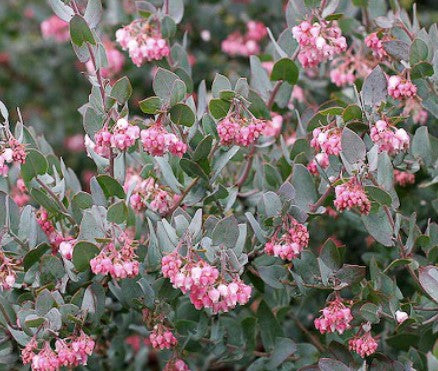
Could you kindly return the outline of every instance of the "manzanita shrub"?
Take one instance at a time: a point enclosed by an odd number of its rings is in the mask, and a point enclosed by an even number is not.
[[[388,9],[384,1],[290,0],[283,8],[285,19],[271,28],[258,20],[246,18],[244,27],[231,34],[219,44],[231,63],[250,64],[249,76],[217,74],[211,86],[191,75],[194,61],[189,53],[191,32],[186,23],[182,31],[177,27],[183,20],[183,0],[137,1],[116,29],[101,20],[108,8],[98,0],[48,0],[54,14],[40,25],[43,36],[68,48],[69,40],[92,87],[87,101],[78,109],[83,119],[86,151],[97,169],[86,191],[73,171],[54,152],[46,140],[25,123],[20,112],[0,102],[2,120],[0,163],[1,181],[0,362],[8,369],[57,370],[61,368],[200,370],[212,369],[295,370],[438,369],[438,226],[435,221],[438,208],[438,134],[438,27],[421,28],[414,8],[411,17],[392,0]],[[153,95],[134,100],[130,78],[122,76],[124,63],[153,72]],[[207,43],[213,35],[204,30],[200,35]]]

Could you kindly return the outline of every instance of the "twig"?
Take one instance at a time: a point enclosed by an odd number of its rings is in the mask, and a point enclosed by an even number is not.
[[[255,152],[256,149],[254,145],[252,145],[250,152],[248,155],[247,162],[243,171],[242,171],[241,175],[236,183],[236,186],[239,190],[245,182],[249,174],[252,167],[253,160]]]
[[[334,186],[330,185],[317,201],[316,203],[310,206],[309,210],[310,212],[314,212],[323,204],[326,199],[330,194]]]
[[[310,332],[301,322],[292,312],[291,315],[295,322],[297,326],[309,339],[316,348],[321,352],[325,352],[326,350],[324,346],[319,340],[319,339]]]
[[[65,206],[59,199],[55,193],[43,182],[38,178],[36,178],[36,180],[41,186],[52,198],[54,200],[61,210],[62,214],[69,220],[72,225],[73,226],[77,227],[76,221],[71,217],[68,211]]]
[[[277,94],[283,82],[283,80],[278,80],[280,81],[277,81],[272,91],[269,99],[267,104],[267,108],[270,110],[271,110],[275,100]]]
[[[199,175],[198,177],[196,177],[182,193],[180,198],[166,214],[165,216],[167,216],[172,215],[172,214],[181,204],[192,188],[197,184],[200,179]]]

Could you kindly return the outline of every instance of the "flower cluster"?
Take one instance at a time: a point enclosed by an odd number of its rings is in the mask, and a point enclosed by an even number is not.
[[[64,21],[55,15],[54,15],[45,20],[41,24],[41,32],[44,39],[54,39],[56,42],[61,43],[68,41],[70,37],[69,23]]]
[[[148,128],[141,131],[141,141],[143,145],[144,151],[154,156],[162,156],[169,152],[175,156],[182,157],[187,150],[187,145],[182,141],[174,134],[167,131],[162,124],[158,122],[154,122],[153,125]]]
[[[289,216],[281,228],[278,228],[271,239],[266,244],[264,250],[266,254],[276,256],[285,260],[291,260],[299,256],[303,248],[307,247],[309,240],[309,234],[306,226],[297,222],[296,220]],[[286,232],[279,236],[280,229],[283,228]]]
[[[165,366],[163,370],[164,371],[190,371],[189,367],[187,365],[183,360],[179,359],[171,359]]]
[[[358,56],[350,54],[337,58],[331,63],[330,78],[332,82],[337,86],[340,87],[348,85],[352,85],[358,78],[365,78],[372,70],[373,65],[369,63],[366,59],[359,55]]]
[[[411,173],[403,171],[400,171],[396,169],[394,171],[394,180],[395,184],[399,185],[402,187],[416,183],[415,182],[415,175]]]
[[[11,194],[12,192],[12,197],[14,201],[19,207],[23,207],[24,206],[29,202],[30,198],[28,191],[23,179],[22,178],[18,178],[16,182],[16,184],[12,189]]]
[[[177,340],[171,331],[164,326],[160,324],[153,327],[153,331],[150,333],[149,338],[151,344],[154,348],[159,350],[168,349],[172,348],[177,345]]]
[[[414,123],[423,125],[427,123],[428,117],[428,111],[424,109],[418,99],[412,98],[404,101],[403,114],[403,116],[410,117],[412,117],[412,119]]]
[[[332,128],[328,126],[323,127],[319,127],[314,129],[312,133],[313,137],[310,144],[315,150],[320,151],[329,155],[333,155],[338,156],[341,151],[341,130],[336,127]]]
[[[114,279],[131,278],[137,276],[139,272],[139,262],[135,260],[136,256],[135,252],[136,246],[135,242],[124,233],[123,233],[113,242],[103,244],[103,247],[97,256],[90,260],[91,269],[94,274],[111,275]],[[119,248],[115,247],[120,244]]]
[[[341,212],[345,210],[349,210],[353,208],[357,208],[360,213],[365,215],[369,214],[371,207],[371,203],[366,194],[362,186],[356,178],[351,178],[350,180],[342,184],[335,187],[335,192],[336,198],[334,204],[337,210]]]
[[[319,173],[317,165],[318,165],[323,169],[325,169],[329,167],[329,156],[324,152],[320,152],[315,155],[315,157],[307,166],[308,169],[311,174],[316,175]]]
[[[349,349],[356,352],[360,357],[364,358],[372,354],[377,350],[378,344],[376,340],[372,336],[369,331],[361,336],[356,336],[349,340]]]
[[[60,244],[64,241],[64,237],[58,232],[52,222],[50,221],[48,213],[45,209],[41,208],[36,212],[36,218],[37,222],[45,234],[54,251],[58,249]]]
[[[343,332],[351,327],[350,324],[353,318],[350,308],[346,307],[342,299],[338,297],[334,300],[330,302],[328,306],[322,309],[322,315],[314,320],[315,328],[321,332],[321,334],[330,333],[337,331],[339,334],[343,334]]]
[[[283,117],[280,115],[275,113],[271,113],[271,120],[266,121],[265,123],[265,127],[263,131],[263,136],[270,137],[277,137],[281,132],[283,124]]]
[[[30,364],[33,371],[53,371],[58,370],[62,367],[76,367],[80,365],[86,365],[89,357],[94,350],[95,344],[94,340],[83,332],[78,336],[73,336],[63,339],[57,339],[55,343],[55,352],[51,347],[48,341],[45,342],[41,350],[39,350],[37,341],[34,337],[27,343],[21,354],[23,362],[23,364]]]
[[[316,22],[312,24],[308,21],[304,21],[291,29],[294,37],[298,42],[300,49],[298,56],[298,59],[304,68],[308,68],[315,67],[324,61],[333,59],[334,56],[343,52],[347,49],[347,45],[345,37],[343,36],[339,27],[336,21],[327,22],[327,21]]]
[[[267,33],[267,29],[263,23],[254,21],[249,21],[247,24],[247,32],[243,35],[238,31],[231,34],[223,41],[221,46],[223,52],[231,56],[248,56],[260,53],[260,47],[259,43],[262,39],[266,37]]]
[[[7,176],[9,172],[9,168],[8,164],[16,163],[17,164],[24,164],[26,160],[26,154],[24,145],[22,144],[16,139],[10,135],[10,138],[0,146],[0,175]]]
[[[415,97],[417,92],[417,88],[410,79],[406,79],[398,75],[393,75],[388,78],[388,94],[395,99],[401,100],[409,98]]]
[[[106,41],[103,43],[105,50],[107,62],[107,67],[100,68],[100,72],[103,78],[109,78],[114,76],[118,74],[122,71],[125,60],[124,55],[115,47],[113,43],[109,41]],[[93,62],[90,59],[86,64],[87,71],[94,76],[95,72]]]
[[[381,60],[382,60],[388,57],[388,55],[383,47],[383,42],[385,41],[389,41],[390,39],[389,37],[385,35],[380,40],[377,33],[372,33],[368,35],[367,35],[364,40],[367,47],[371,49],[373,53],[373,56]]]
[[[372,127],[370,132],[370,136],[372,140],[378,147],[380,152],[386,151],[390,154],[395,154],[401,151],[408,149],[410,141],[409,136],[405,130],[401,128],[397,129],[386,120],[378,120]]]
[[[13,259],[6,257],[3,251],[0,250],[0,288],[3,290],[10,290],[14,286],[16,279],[16,271],[12,268],[16,265]]]
[[[136,140],[140,137],[140,129],[138,126],[130,124],[127,119],[121,117],[111,129],[106,125],[94,135],[94,144],[87,143],[95,152],[103,157],[108,158],[111,156],[111,149],[113,148],[121,151],[125,151],[129,148],[134,145]]]
[[[59,245],[59,251],[60,253],[65,259],[70,260],[72,259],[74,247],[77,241],[78,240],[76,240],[72,238],[65,238]]]
[[[217,131],[220,139],[220,143],[227,146],[232,145],[236,145],[246,147],[253,143],[262,135],[266,125],[265,121],[254,118],[248,118],[237,115],[230,115],[220,121],[217,125]]]
[[[178,196],[177,195],[173,195],[163,187],[158,184],[155,179],[151,177],[143,180],[141,177],[135,177],[135,180],[128,176],[125,182],[124,188],[127,189],[135,182],[134,188],[130,197],[130,204],[135,211],[142,212],[148,208],[154,212],[162,215],[166,214],[177,200]]]
[[[173,287],[178,288],[184,293],[189,293],[190,300],[196,309],[209,308],[215,313],[222,312],[226,312],[234,308],[238,304],[243,305],[247,303],[251,295],[251,287],[245,284],[239,277],[235,277],[232,281],[228,282],[222,277],[221,278],[217,268],[209,264],[201,258],[193,259],[189,257],[182,257],[177,251],[167,255],[162,258],[162,270],[163,276],[170,279]]]
[[[140,20],[135,20],[130,24],[116,31],[116,39],[123,49],[129,51],[129,55],[135,65],[139,67],[145,63],[155,60],[159,60],[169,55],[170,49],[167,41],[163,38],[161,33],[156,25],[152,24],[145,20],[139,19]]]

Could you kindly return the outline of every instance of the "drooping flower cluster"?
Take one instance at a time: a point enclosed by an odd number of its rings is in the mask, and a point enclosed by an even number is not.
[[[409,135],[407,133],[402,127],[398,129],[392,125],[386,120],[379,120],[371,127],[370,136],[372,140],[378,147],[380,152],[385,151],[392,155],[408,149],[410,141]]]
[[[174,134],[168,132],[160,122],[154,122],[150,127],[141,131],[141,142],[142,142],[144,151],[148,153],[153,156],[162,156],[169,152],[172,154],[181,158],[187,150],[187,145],[182,141]]]
[[[403,108],[403,116],[408,117],[412,117],[412,119],[414,123],[423,125],[427,123],[428,117],[428,111],[424,109],[422,105],[419,101],[418,99],[412,98],[408,99],[403,102],[404,107]]]
[[[336,127],[332,127],[327,126],[323,127],[319,127],[314,129],[312,133],[313,137],[310,143],[313,148],[318,151],[324,152],[328,155],[333,155],[338,156],[341,151],[341,130]]]
[[[183,360],[179,359],[171,359],[165,366],[163,370],[164,371],[190,371],[189,367],[187,365]]]
[[[236,145],[246,147],[255,142],[262,134],[266,126],[265,121],[254,118],[247,118],[236,114],[225,117],[217,125],[217,130],[220,140],[221,145]]]
[[[28,191],[23,179],[22,178],[18,178],[15,187],[14,185],[11,192],[14,202],[20,207],[22,207],[29,203],[30,197]]]
[[[330,77],[332,83],[339,87],[351,85],[359,78],[365,78],[372,71],[372,67],[374,67],[374,63],[371,63],[362,56],[360,55],[354,55],[348,52],[346,55],[335,59],[331,64]]]
[[[64,241],[63,237],[56,229],[52,222],[50,221],[48,213],[45,209],[41,208],[36,212],[36,218],[37,222],[43,231],[46,235],[49,242],[54,250],[58,250],[60,243]]]
[[[154,178],[150,177],[151,178],[143,179],[140,178],[136,184],[130,197],[130,204],[135,211],[142,212],[148,208],[154,212],[163,215],[168,212],[178,199],[178,195],[173,195],[166,188],[159,185]],[[128,178],[125,184],[125,190],[130,181]]]
[[[132,239],[128,237],[126,233],[122,233],[121,235],[115,238],[113,242],[103,243],[100,253],[97,256],[90,260],[90,266],[93,274],[110,275],[115,279],[131,278],[137,276],[139,272],[139,262],[137,261],[135,252],[136,248],[136,243]]]
[[[103,43],[105,50],[107,62],[107,67],[101,68],[100,72],[103,78],[110,78],[117,75],[122,71],[125,60],[124,55],[117,49],[113,43],[109,41],[106,41]],[[94,66],[90,59],[86,64],[87,71],[91,74],[95,74]]]
[[[409,98],[415,97],[417,92],[417,88],[410,79],[406,79],[398,75],[393,75],[388,78],[388,94],[395,99],[401,100]]]
[[[410,185],[415,183],[415,175],[411,173],[403,171],[400,171],[396,169],[394,171],[394,183],[403,187]]]
[[[283,124],[283,117],[280,115],[275,113],[271,113],[271,120],[266,121],[265,123],[265,127],[263,131],[263,135],[267,137],[277,137],[281,132],[281,131]]]
[[[169,55],[170,49],[167,41],[163,38],[158,26],[142,19],[132,21],[132,23],[116,31],[116,39],[123,49],[129,51],[129,55],[135,65],[139,67],[145,63],[155,60],[159,60]]]
[[[347,45],[345,37],[343,36],[339,27],[336,21],[326,21],[316,22],[312,24],[306,20],[291,29],[294,37],[298,42],[300,49],[298,56],[298,59],[304,68],[308,68],[315,67],[322,62],[333,59],[335,55],[337,55],[343,52],[347,49]]]
[[[140,129],[138,126],[130,124],[127,119],[121,117],[111,129],[106,125],[94,135],[94,144],[91,144],[91,148],[93,148],[95,152],[103,157],[108,158],[111,156],[111,149],[117,149],[121,151],[125,151],[135,144],[135,142],[140,136]],[[87,143],[90,147],[90,142]]]
[[[343,334],[345,330],[351,328],[350,323],[353,319],[350,308],[346,307],[342,299],[338,297],[334,300],[330,302],[328,306],[322,309],[322,315],[314,320],[315,328],[321,332],[321,334],[330,333],[337,331],[339,334]]]
[[[307,165],[307,168],[311,174],[316,175],[319,173],[317,164],[318,165],[323,169],[325,169],[329,167],[329,157],[326,152],[321,152],[316,154],[314,159]]]
[[[360,213],[365,215],[369,214],[371,207],[371,203],[366,194],[362,186],[356,178],[351,178],[350,180],[343,184],[335,186],[335,192],[336,198],[334,202],[334,205],[338,211],[342,212],[345,210],[350,210],[356,208]]]
[[[388,57],[388,55],[383,47],[383,42],[385,41],[389,41],[390,37],[386,35],[385,35],[380,39],[377,33],[372,33],[368,35],[367,35],[364,40],[367,47],[371,49],[373,53],[373,56],[381,60],[382,60]]]
[[[44,39],[52,39],[59,43],[67,42],[70,38],[69,23],[61,19],[55,15],[53,15],[48,18],[41,23],[41,32]]]
[[[162,270],[163,276],[170,279],[173,287],[178,288],[184,293],[189,293],[190,300],[196,309],[208,308],[212,309],[213,313],[223,312],[227,312],[237,306],[237,304],[243,305],[247,303],[251,295],[251,287],[246,285],[238,276],[229,281],[220,276],[218,269],[200,258],[183,257],[176,251],[162,258]]]
[[[10,290],[14,285],[16,281],[16,272],[13,268],[17,265],[14,259],[6,257],[5,253],[0,250],[0,286],[1,290]]]
[[[349,340],[349,349],[356,352],[360,357],[364,358],[372,354],[377,350],[378,344],[376,340],[372,336],[369,331],[364,334],[360,336],[356,336]]]
[[[159,350],[168,349],[172,348],[178,344],[177,340],[171,331],[162,324],[157,324],[153,329],[149,336],[149,341],[150,339],[151,344],[154,348]]]
[[[18,140],[11,136],[10,135],[9,139],[4,142],[0,145],[0,175],[6,177],[9,172],[9,168],[8,164],[16,163],[17,164],[24,164],[26,160],[26,153],[24,145],[19,142]]]
[[[65,238],[59,245],[59,251],[60,253],[65,259],[70,260],[72,259],[73,255],[74,246],[76,245],[77,240],[76,240],[72,238]]]
[[[249,21],[246,26],[247,26],[246,34],[242,35],[239,31],[234,32],[227,37],[222,43],[221,47],[223,52],[231,56],[248,56],[258,54],[260,53],[260,47],[259,43],[262,39],[266,37],[267,33],[267,29],[263,23],[254,21]]]
[[[297,222],[295,219],[289,216],[283,224],[282,229],[286,231],[279,236],[281,228],[277,228],[276,232],[266,244],[264,250],[266,254],[275,256],[285,260],[291,260],[299,256],[299,255],[304,248],[308,246],[309,238],[309,234],[306,226]]]
[[[32,371],[53,371],[58,370],[62,367],[76,367],[80,365],[86,365],[89,357],[92,353],[96,344],[92,338],[81,331],[80,336],[72,336],[62,339],[57,339],[55,343],[55,351],[51,347],[49,341],[45,341],[40,351],[37,340],[33,337],[21,352],[23,364],[30,364]]]

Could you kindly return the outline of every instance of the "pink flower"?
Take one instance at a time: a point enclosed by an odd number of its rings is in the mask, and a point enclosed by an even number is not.
[[[399,185],[402,187],[415,183],[415,175],[411,173],[397,170],[395,168],[394,173],[394,180],[395,184]]]
[[[124,55],[116,48],[112,42],[106,41],[104,44],[107,60],[107,67],[101,68],[101,73],[103,78],[109,78],[113,77],[117,75],[122,71],[125,60]],[[86,64],[86,67],[89,73],[94,75],[95,73],[92,61],[88,61]]]
[[[166,364],[163,370],[164,371],[190,371],[189,367],[187,365],[183,360],[179,359],[172,359]]]
[[[417,87],[409,80],[403,78],[398,75],[393,75],[388,78],[388,94],[394,98],[400,100],[416,96],[417,91]]]
[[[391,39],[387,36],[384,36],[381,41],[376,33],[372,33],[368,35],[367,36],[364,41],[365,41],[366,46],[372,50],[375,57],[381,60],[386,58],[389,56],[388,55],[383,47],[382,41],[388,41]]]
[[[335,189],[336,198],[334,202],[334,205],[338,211],[342,212],[347,209],[348,210],[355,208],[362,214],[368,215],[371,208],[371,204],[362,186],[355,178],[351,178],[349,181],[343,184],[336,186]]]
[[[81,134],[76,134],[71,136],[70,136],[65,139],[64,144],[65,148],[73,152],[81,152],[85,149],[84,140],[84,136]]]
[[[106,158],[110,157],[112,148],[121,151],[125,151],[132,147],[140,136],[140,128],[135,125],[131,125],[126,118],[120,118],[112,128],[110,129],[105,125],[102,129],[97,132],[94,137],[94,143],[90,143],[89,139],[85,139],[86,146],[93,149],[98,154]]]
[[[107,274],[111,275],[114,279],[132,278],[138,275],[139,271],[139,262],[137,261],[135,252],[136,246],[133,240],[128,237],[125,232],[112,242],[104,244],[100,252],[97,256],[90,260],[91,271],[95,274],[107,275]],[[120,248],[115,248],[117,243]]]
[[[337,298],[330,302],[329,305],[322,310],[322,315],[314,321],[315,328],[321,332],[321,334],[327,333],[331,333],[336,331],[340,334],[343,334],[343,332],[351,327],[349,323],[353,320],[353,316],[351,314],[350,308],[346,307],[344,303],[341,298]]]
[[[159,123],[157,122],[147,129],[143,129],[140,134],[143,147],[144,151],[148,153],[153,156],[162,156],[169,152],[176,156],[181,157],[187,150],[187,145],[179,139],[175,134],[167,132],[165,128]]]
[[[196,261],[191,259],[185,259],[180,256],[178,252],[174,252],[162,258],[162,270],[163,276],[169,278],[174,288],[178,288],[184,293],[188,293],[191,301],[196,309],[208,308],[212,309],[213,313],[226,312],[233,308],[238,304],[243,305],[247,303],[251,295],[251,287],[242,282],[237,276],[230,282],[223,281],[220,277],[218,270],[200,258]]]
[[[247,32],[243,35],[237,31],[230,34],[226,39],[222,41],[221,47],[223,52],[231,56],[248,56],[258,54],[260,53],[260,47],[259,43],[262,39],[266,37],[267,33],[267,29],[263,23],[254,21],[249,21],[247,24]]]
[[[159,60],[169,55],[170,51],[169,45],[165,39],[163,39],[158,27],[142,20],[134,20],[132,23],[116,31],[116,40],[121,46],[123,50],[128,50],[130,57],[135,65],[139,67],[145,63],[155,60]]]
[[[281,131],[283,124],[283,117],[280,115],[275,113],[271,113],[271,119],[270,121],[266,121],[264,130],[263,131],[263,135],[269,137],[274,137],[278,136],[281,132]]]
[[[339,156],[341,149],[341,131],[338,127],[332,128],[328,126],[323,127],[318,127],[313,130],[313,137],[310,143],[317,151],[322,151],[328,155],[332,155]]]
[[[76,245],[76,240],[70,239],[71,240],[66,240],[60,243],[59,246],[59,250],[62,256],[66,259],[71,260],[72,258],[73,250],[75,243]]]
[[[372,354],[377,350],[378,344],[376,340],[372,336],[370,332],[366,332],[363,336],[357,336],[357,335],[353,338],[349,340],[349,349],[359,354],[363,358]]]
[[[389,121],[383,120],[378,120],[372,127],[370,132],[370,136],[373,141],[378,147],[380,152],[387,151],[390,155],[396,154],[401,151],[407,150],[409,147],[410,139],[408,133],[403,129],[398,129],[391,125]]]
[[[273,236],[266,244],[264,250],[266,254],[276,256],[284,260],[291,260],[299,256],[303,248],[307,247],[309,240],[309,234],[306,226],[297,222],[296,220],[291,217],[283,224],[282,228],[287,231],[278,237],[280,230],[277,230]]]
[[[265,122],[261,120],[253,118],[249,119],[236,116],[238,115],[231,115],[221,120],[217,125],[217,129],[221,144],[226,146],[235,145],[246,147],[255,142],[262,134],[266,126]]]
[[[173,348],[178,344],[177,340],[171,331],[162,325],[156,325],[150,335],[149,334],[149,339],[153,347],[160,350]]]
[[[69,24],[61,19],[55,15],[52,16],[45,20],[41,24],[41,29],[42,35],[44,39],[53,39],[59,43],[62,43],[67,41],[70,39]]]
[[[333,59],[334,56],[343,52],[347,49],[347,45],[345,37],[341,33],[336,21],[329,22],[325,21],[321,21],[321,23],[316,22],[312,24],[308,21],[304,21],[291,29],[294,37],[298,42],[300,49],[298,55],[298,59],[304,68],[308,68],[315,67],[324,61]]]

